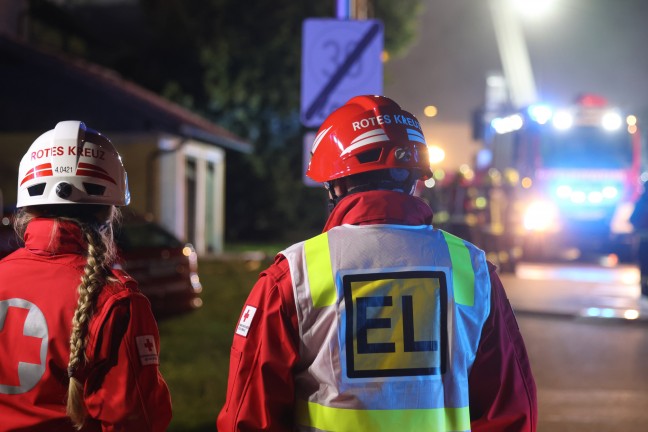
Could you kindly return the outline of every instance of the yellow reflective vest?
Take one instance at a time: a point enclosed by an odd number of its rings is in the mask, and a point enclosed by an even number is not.
[[[295,422],[301,430],[344,431],[470,431],[468,376],[475,358],[483,325],[490,312],[490,280],[484,252],[468,242],[430,226],[378,225],[343,225],[282,251],[289,263],[299,323],[301,360],[295,378],[297,403]]]

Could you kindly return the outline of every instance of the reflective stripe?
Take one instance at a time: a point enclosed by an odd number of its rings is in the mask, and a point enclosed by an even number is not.
[[[360,410],[336,408],[323,406],[315,403],[298,400],[296,405],[296,420],[298,424],[326,431],[357,431],[390,432],[401,430],[405,424],[408,430],[445,432],[446,431],[467,431],[471,429],[469,407],[457,408],[416,409],[382,410]]]
[[[470,431],[468,378],[476,353],[483,324],[489,314],[490,284],[484,253],[470,243],[428,226],[381,225],[377,226],[338,226],[314,238],[292,246],[283,252],[290,265],[303,349],[295,381],[296,405],[295,413],[298,430],[391,432],[397,430]],[[444,271],[447,282],[447,296],[443,302],[451,315],[446,316],[448,349],[446,373],[438,376],[414,376],[398,379],[384,374],[359,379],[349,374],[350,367],[357,365],[349,355],[361,354],[346,341],[356,337],[358,319],[346,308],[354,308],[353,287],[343,282],[360,280],[358,275],[377,275],[411,271]],[[391,328],[403,329],[400,315],[403,309],[389,308]],[[380,247],[370,257],[366,256],[367,247],[373,248],[376,235],[380,236]],[[376,342],[387,341],[385,335],[372,332]],[[338,302],[345,289],[349,290],[351,298]],[[392,356],[395,364],[406,357]],[[374,365],[364,362],[365,371]],[[391,293],[386,291],[379,294],[386,297]],[[441,315],[433,314],[435,319],[441,319]]]
[[[314,307],[325,307],[335,304],[336,294],[332,269],[327,232],[306,241],[304,245],[308,279]],[[474,306],[474,273],[470,253],[462,239],[444,231],[441,231],[447,243],[452,263],[452,271],[455,301],[459,304],[470,306]]]
[[[336,293],[334,281],[327,233],[323,233],[304,242],[304,250],[308,279],[313,306],[318,308],[329,306],[334,304],[336,300]]]
[[[455,236],[444,231],[441,231],[447,243],[452,263],[452,275],[454,291],[454,295],[456,303],[468,306],[474,306],[474,285],[475,277],[470,253],[464,242],[461,238]]]
[[[0,327],[4,326],[5,322],[10,319],[9,315],[15,313],[22,313],[24,321],[20,322],[16,334],[20,339],[9,340],[8,348],[3,344],[3,349],[14,350],[22,348],[32,352],[28,354],[31,359],[24,362],[18,361],[16,371],[19,385],[0,383],[0,394],[7,394],[12,395],[25,393],[36,387],[45,373],[47,368],[46,362],[48,350],[49,330],[45,316],[41,309],[35,304],[27,300],[19,298],[11,298],[0,302]],[[17,345],[12,347],[12,342]],[[36,363],[39,358],[40,362]]]

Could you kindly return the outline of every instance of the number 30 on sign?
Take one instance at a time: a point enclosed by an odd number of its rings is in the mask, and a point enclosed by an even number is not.
[[[383,26],[379,20],[366,20],[362,21],[327,19],[306,19],[303,24],[302,67],[301,86],[301,120],[306,127],[318,127],[331,112],[353,97],[362,94],[381,94],[383,86],[383,74],[381,56],[383,48]]]

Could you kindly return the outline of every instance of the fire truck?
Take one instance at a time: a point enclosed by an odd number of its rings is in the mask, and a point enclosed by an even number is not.
[[[488,230],[496,235],[488,237],[510,246],[509,253],[525,260],[577,258],[592,252],[598,254],[614,254],[622,258],[631,258],[632,228],[628,220],[640,191],[641,147],[637,118],[609,105],[605,99],[597,95],[588,94],[578,97],[571,106],[554,107],[544,104],[535,104],[505,115],[493,118],[483,135],[484,147],[476,163],[476,181],[487,206],[481,206]],[[500,246],[485,244],[484,249],[498,250]]]

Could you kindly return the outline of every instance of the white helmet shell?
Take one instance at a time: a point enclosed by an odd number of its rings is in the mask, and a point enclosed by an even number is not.
[[[109,139],[98,132],[88,128],[81,121],[64,121],[58,123],[54,129],[44,133],[36,139],[22,159],[19,167],[17,207],[56,204],[99,204],[125,206],[130,202],[127,175],[120,156]]]

